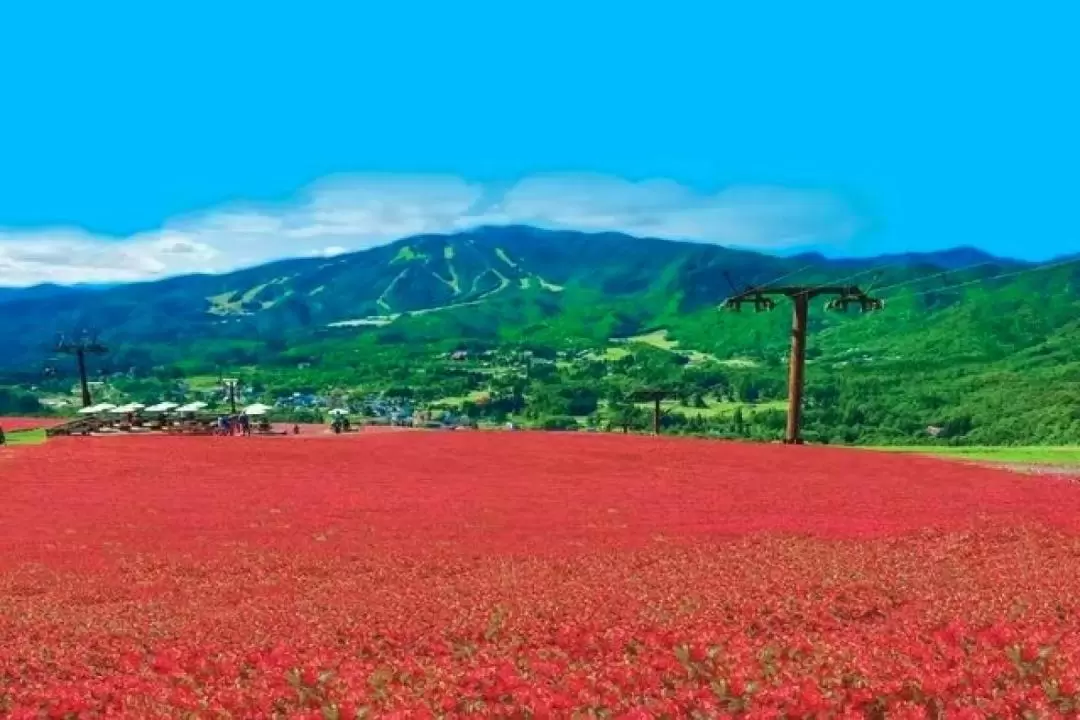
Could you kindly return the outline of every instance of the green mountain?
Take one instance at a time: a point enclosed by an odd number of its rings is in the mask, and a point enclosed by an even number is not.
[[[334,257],[286,260],[224,275],[199,275],[100,289],[46,287],[0,293],[0,335],[9,350],[0,362],[9,367],[39,361],[42,349],[56,332],[91,327],[114,345],[139,345],[189,342],[188,338],[263,338],[319,335],[335,328],[377,328],[436,314],[446,318],[448,338],[456,322],[468,323],[473,316],[496,315],[519,324],[558,316],[583,301],[620,305],[627,301],[643,319],[654,313],[644,302],[660,299],[686,309],[719,300],[727,290],[721,270],[757,277],[784,270],[792,261],[713,247],[634,238],[613,234],[554,233],[525,228],[485,229],[453,236],[419,236],[367,251]]]
[[[882,313],[826,313],[822,297],[812,310],[807,422],[822,439],[894,442],[924,438],[928,426],[942,427],[942,435],[969,442],[1080,442],[1080,258],[1044,267],[990,257],[974,249],[838,261],[812,254],[783,258],[713,246],[632,237],[507,227],[409,238],[367,251],[334,257],[286,260],[223,275],[198,275],[106,288],[44,288],[0,291],[0,372],[20,385],[69,381],[71,364],[49,356],[55,333],[91,328],[111,349],[94,364],[94,373],[125,376],[156,393],[151,381],[243,371],[268,392],[295,386],[308,390],[409,388],[428,400],[510,391],[505,358],[524,348],[559,362],[524,379],[533,411],[556,415],[570,411],[569,388],[600,395],[600,409],[614,407],[612,398],[631,385],[661,382],[686,389],[686,399],[717,409],[715,413],[675,404],[671,416],[706,424],[741,402],[757,416],[756,431],[766,437],[778,427],[774,402],[781,399],[791,315],[782,301],[773,313],[721,312],[717,306],[736,289],[760,283],[857,284],[887,300]],[[453,349],[488,354],[486,364],[450,362],[442,358]]]

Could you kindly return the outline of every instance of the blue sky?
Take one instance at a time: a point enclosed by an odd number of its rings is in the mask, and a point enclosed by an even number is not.
[[[415,229],[452,229],[497,220],[646,232],[774,250],[814,244],[837,254],[870,254],[971,244],[998,253],[1037,259],[1080,250],[1080,215],[1076,209],[1080,117],[1074,97],[1079,11],[1071,4],[797,2],[414,2],[387,3],[184,3],[169,9],[148,3],[7,3],[0,15],[0,284],[138,278],[199,268],[222,269],[275,256],[335,252],[369,246]]]

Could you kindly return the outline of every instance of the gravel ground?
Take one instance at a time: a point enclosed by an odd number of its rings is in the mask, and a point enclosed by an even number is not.
[[[1063,476],[1069,477],[1080,483],[1080,465],[1063,465],[1020,463],[977,463],[985,466],[1009,470],[1023,474]]]

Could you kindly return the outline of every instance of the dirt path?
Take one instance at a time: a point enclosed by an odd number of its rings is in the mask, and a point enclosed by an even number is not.
[[[1070,477],[1080,483],[1080,465],[1072,465],[1028,463],[997,463],[983,462],[978,464],[988,467],[1007,470],[1030,475],[1043,475],[1066,476]]]
[[[329,425],[309,424],[303,424],[299,425],[300,432],[297,436],[292,434],[293,425],[286,423],[273,423],[273,432],[284,434],[291,438],[317,438],[336,437],[345,438],[388,433],[389,432],[403,432],[415,430],[413,428],[371,425],[372,426],[361,426],[349,432],[338,435],[335,435]]]

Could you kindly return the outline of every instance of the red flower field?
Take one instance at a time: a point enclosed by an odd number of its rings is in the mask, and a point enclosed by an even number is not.
[[[1076,715],[1080,695],[1080,488],[1062,479],[1025,476],[932,460],[847,450],[600,435],[399,432],[319,439],[126,437],[61,439],[0,454],[0,715],[17,718],[58,717],[608,717],[1039,717]]]
[[[63,421],[55,418],[34,418],[12,417],[0,417],[0,428],[7,432],[30,429],[51,427]]]

